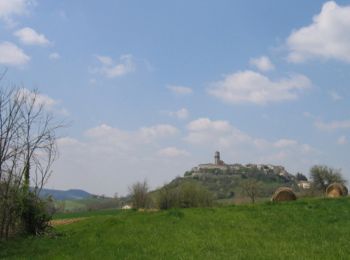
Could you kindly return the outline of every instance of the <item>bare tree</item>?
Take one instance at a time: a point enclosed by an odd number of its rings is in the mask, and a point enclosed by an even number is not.
[[[139,209],[142,208],[146,208],[149,206],[150,198],[148,193],[149,189],[147,182],[146,183],[146,180],[142,182],[138,182],[134,184],[129,188],[132,199],[133,208]]]
[[[0,89],[0,238],[7,238],[9,233],[18,223],[18,219],[23,212],[23,208],[20,208],[23,203],[24,199],[28,197],[30,192],[30,186],[33,185],[36,196],[43,187],[51,173],[50,169],[56,156],[56,139],[55,132],[61,125],[54,122],[52,116],[45,108],[45,104],[40,100],[39,95],[36,91],[32,92],[24,89],[9,88],[11,89]]]
[[[262,186],[263,188],[262,182],[255,179],[248,179],[241,182],[241,187],[243,194],[244,194],[250,198],[252,203],[255,203],[256,199],[262,192]]]

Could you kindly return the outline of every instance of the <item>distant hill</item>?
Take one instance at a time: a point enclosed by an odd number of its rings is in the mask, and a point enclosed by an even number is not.
[[[245,165],[239,164],[227,164],[220,159],[220,153],[216,151],[214,163],[201,164],[186,172],[183,177],[178,177],[166,185],[171,189],[175,189],[184,184],[189,182],[198,184],[207,188],[214,196],[218,200],[237,198],[240,198],[242,194],[242,182],[248,179],[254,179],[260,181],[261,185],[260,197],[270,197],[277,188],[283,186],[293,187],[293,188],[298,189],[296,176],[288,172],[283,166],[279,166],[268,164],[249,164]]]
[[[219,200],[224,199],[230,199],[240,196],[242,192],[241,185],[242,182],[248,179],[255,179],[261,182],[261,197],[270,197],[277,188],[281,186],[285,186],[297,188],[297,179],[294,175],[290,173],[282,166],[267,164],[248,164],[244,165],[236,163],[234,164],[228,164],[221,160],[220,156],[220,152],[215,152],[213,163],[200,164],[185,173],[183,177],[178,177],[166,185],[170,188],[176,188],[188,182],[196,183],[205,187],[214,194],[215,198]]]
[[[64,191],[63,190],[49,189],[42,189],[41,193],[40,194],[41,197],[45,197],[52,196],[54,199],[59,200],[78,200],[90,198],[94,195],[83,190],[77,189],[72,189]]]

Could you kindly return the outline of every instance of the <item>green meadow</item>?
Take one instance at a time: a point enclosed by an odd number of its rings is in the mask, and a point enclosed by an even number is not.
[[[348,259],[350,255],[350,198],[340,199],[313,199],[274,204],[269,202],[252,205],[243,205],[212,208],[174,209],[168,211],[148,212],[109,210],[56,216],[56,219],[63,218],[83,218],[77,223],[55,226],[55,235],[47,235],[39,237],[20,238],[0,244],[0,258],[9,259]]]

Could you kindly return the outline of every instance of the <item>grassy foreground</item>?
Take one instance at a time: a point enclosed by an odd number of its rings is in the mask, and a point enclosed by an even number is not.
[[[188,209],[157,212],[139,212],[131,211],[125,212],[109,211],[87,218],[75,223],[55,227],[63,235],[52,238],[48,236],[13,240],[0,245],[0,258],[19,259],[277,259],[347,259],[350,255],[350,199],[325,199],[307,200],[288,203],[274,204],[268,203],[256,205],[245,205],[206,209]]]

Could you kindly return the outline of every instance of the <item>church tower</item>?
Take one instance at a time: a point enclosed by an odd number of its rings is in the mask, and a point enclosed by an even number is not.
[[[214,159],[215,165],[219,165],[221,160],[220,159],[220,153],[221,152],[217,151],[215,153]]]

